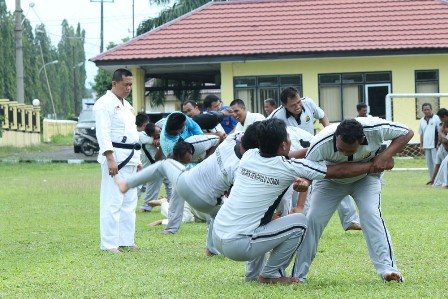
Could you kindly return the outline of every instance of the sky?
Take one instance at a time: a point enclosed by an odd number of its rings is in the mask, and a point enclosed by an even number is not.
[[[87,76],[86,87],[90,88],[98,69],[93,62],[89,62],[88,59],[100,54],[101,36],[101,0],[20,0],[20,4],[24,15],[30,21],[33,31],[38,24],[43,23],[50,38],[55,47],[60,40],[62,27],[60,26],[65,18],[76,31],[77,24],[80,23],[81,27],[86,33],[85,48],[86,58],[85,65]],[[134,30],[136,31],[140,22],[148,18],[157,16],[161,8],[152,4],[150,5],[149,0],[103,0],[103,47],[105,51],[110,41],[118,44],[122,43],[122,39],[128,37],[132,38],[133,24],[133,9],[132,4],[134,1]],[[16,6],[15,4],[16,0],[6,0],[7,10],[14,14]]]

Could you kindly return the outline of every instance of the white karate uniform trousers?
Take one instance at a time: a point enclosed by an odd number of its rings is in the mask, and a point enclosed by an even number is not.
[[[100,196],[100,225],[101,249],[106,250],[116,248],[120,246],[134,246],[135,224],[136,217],[135,212],[136,206],[138,201],[136,188],[129,189],[125,194],[121,193],[114,181],[114,178],[109,175],[107,161],[101,165],[102,172],[102,176]],[[118,176],[125,180],[137,172],[137,166],[126,166],[119,170]]]

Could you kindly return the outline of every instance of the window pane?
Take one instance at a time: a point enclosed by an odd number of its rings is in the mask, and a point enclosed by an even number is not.
[[[331,75],[319,75],[319,83],[322,84],[340,84],[341,80],[341,76],[338,74],[335,74]]]
[[[342,119],[341,91],[340,86],[321,86],[319,90],[320,92],[320,106],[328,117],[331,122],[341,121]]]
[[[422,110],[421,110],[423,102],[424,103],[429,103],[432,105],[433,113],[436,113],[439,109],[439,98],[437,97],[420,97],[416,99],[416,118],[420,118],[424,116]],[[426,82],[424,83],[420,82],[416,84],[416,92],[419,93],[438,93],[438,83],[432,82]]]
[[[239,89],[235,91],[235,99],[239,99],[243,100],[246,106],[246,109],[251,112],[254,112],[255,104],[256,104],[255,99],[255,89]]]
[[[298,76],[286,76],[280,77],[280,84],[283,86],[301,86],[302,84],[301,75],[296,75]]]
[[[343,74],[342,77],[342,82],[345,83],[361,83],[363,82],[363,78],[362,74]]]
[[[254,77],[240,77],[234,79],[234,87],[252,87],[256,85],[256,81]]]
[[[356,105],[360,102],[362,102],[363,96],[362,92],[363,90],[363,85],[344,85],[343,88],[343,118],[345,119],[349,118],[353,118],[357,116],[357,112]]]
[[[264,100],[270,98],[272,98],[276,100],[278,104],[278,88],[260,88],[259,90],[259,94],[258,98],[259,100],[259,104],[257,108],[257,111],[250,111],[252,112],[256,112],[264,115]]]
[[[269,77],[258,77],[258,85],[261,86],[278,86],[278,77],[276,76],[271,76]]]
[[[366,80],[365,78],[366,83],[379,82],[391,82],[391,74],[388,72],[381,72],[383,73],[377,72],[379,73],[366,73],[365,76]]]
[[[438,82],[438,71],[436,70],[433,70],[429,71],[416,71],[416,81],[433,81],[437,80]]]

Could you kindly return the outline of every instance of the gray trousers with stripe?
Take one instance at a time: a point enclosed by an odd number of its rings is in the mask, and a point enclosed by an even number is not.
[[[215,255],[220,253],[215,249],[211,235],[213,219],[221,206],[217,206],[217,199],[210,198],[206,199],[198,197],[196,192],[186,183],[183,177],[189,174],[184,165],[172,159],[167,159],[155,163],[145,168],[127,181],[128,186],[132,188],[148,182],[158,181],[163,177],[167,178],[173,187],[169,201],[170,203],[168,213],[168,223],[164,230],[173,233],[178,231],[182,221],[184,206],[184,200],[188,202],[190,206],[199,211],[205,213],[210,214],[211,218],[208,222],[208,231],[206,243],[207,248]]]
[[[168,214],[168,223],[164,230],[169,232],[176,233],[181,225],[182,221],[184,205],[184,201],[178,194],[175,187],[179,176],[185,169],[184,165],[172,159],[168,159],[159,161],[145,168],[126,181],[130,189],[131,188],[136,187],[143,184],[160,180],[163,177],[167,178],[173,187],[171,197],[168,199],[170,203]]]
[[[311,196],[311,203],[310,208],[307,214],[308,222],[308,230],[302,246],[298,251],[292,273],[292,277],[297,277],[302,281],[306,279],[311,264],[316,254],[318,243],[321,236],[327,224],[343,198],[348,195],[353,196],[359,210],[362,231],[365,237],[370,257],[378,274],[383,278],[384,274],[391,272],[399,273],[395,260],[393,251],[391,238],[385,224],[381,210],[381,174],[371,174],[358,181],[348,184],[341,184],[328,180],[314,181]]]
[[[302,243],[306,230],[306,217],[302,214],[297,213],[285,216],[272,221],[265,225],[260,226],[254,231],[252,235],[240,235],[236,237],[227,239],[221,239],[214,230],[212,234],[215,246],[221,253],[232,260],[241,261],[257,261],[255,265],[263,265],[263,260],[266,253],[272,251],[261,271],[261,276],[265,278],[277,278],[286,276],[285,269],[290,263],[294,254]],[[254,271],[254,269],[249,269],[254,273],[260,273],[260,271]],[[246,278],[254,274],[246,274]]]

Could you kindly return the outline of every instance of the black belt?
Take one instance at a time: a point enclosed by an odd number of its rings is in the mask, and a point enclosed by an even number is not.
[[[120,143],[112,142],[113,147],[117,148],[128,149],[132,149],[132,151],[128,157],[118,165],[118,170],[119,170],[123,167],[130,161],[134,154],[135,149],[136,150],[140,150],[141,149],[141,145],[139,143],[131,144]]]

